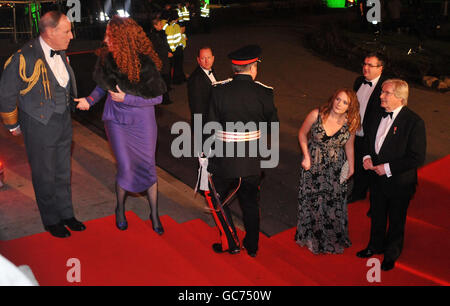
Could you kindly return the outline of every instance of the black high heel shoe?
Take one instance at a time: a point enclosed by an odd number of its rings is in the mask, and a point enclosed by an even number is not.
[[[161,225],[159,227],[155,227],[153,223],[152,213],[151,215],[150,213],[150,219],[152,223],[152,229],[159,235],[163,235],[164,233],[164,229],[161,222],[160,221]]]
[[[119,230],[123,231],[127,230],[128,226],[128,224],[125,216],[124,215],[125,221],[121,222],[118,222],[117,219],[117,210],[115,211],[116,215],[116,226]]]

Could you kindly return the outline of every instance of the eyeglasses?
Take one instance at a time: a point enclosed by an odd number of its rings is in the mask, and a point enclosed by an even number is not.
[[[369,66],[371,68],[381,67],[383,65],[374,65],[366,63],[362,63],[362,65],[361,63],[362,67]]]

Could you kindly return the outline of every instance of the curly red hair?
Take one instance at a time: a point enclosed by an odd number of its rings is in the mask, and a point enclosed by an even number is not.
[[[356,94],[353,90],[346,88],[341,88],[336,90],[333,95],[329,98],[328,102],[321,107],[320,108],[320,115],[325,121],[328,116],[333,106],[334,101],[339,94],[339,93],[343,92],[347,95],[349,104],[347,111],[347,125],[349,129],[350,133],[354,133],[359,128],[360,124],[359,103]]]
[[[130,82],[135,83],[140,82],[140,73],[141,65],[138,54],[148,55],[152,60],[160,72],[162,66],[162,62],[153,48],[153,45],[146,35],[143,29],[132,18],[124,18],[117,16],[111,18],[108,24],[105,37],[108,39],[108,47],[107,51],[111,52],[115,62],[121,72],[127,75]],[[103,54],[105,50],[98,52]]]

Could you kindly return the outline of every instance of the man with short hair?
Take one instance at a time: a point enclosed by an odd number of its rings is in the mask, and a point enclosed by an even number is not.
[[[221,243],[215,243],[212,247],[214,251],[218,253],[227,252],[235,254],[240,252],[240,244],[232,218],[230,207],[226,206],[221,208],[231,190],[235,190],[241,207],[246,234],[242,244],[250,257],[255,257],[258,250],[260,218],[258,199],[261,171],[261,158],[259,154],[260,123],[278,122],[277,112],[273,100],[273,88],[255,81],[257,74],[261,48],[256,45],[249,45],[232,52],[228,56],[231,60],[234,73],[233,78],[215,84],[212,90],[209,108],[208,122],[219,122],[223,130],[215,132],[216,139],[226,147],[233,146],[234,156],[214,156],[209,159],[208,170],[211,174],[210,192],[205,192],[205,197],[208,202],[221,235]],[[234,125],[239,122],[243,124],[243,129],[227,130],[227,123]],[[257,144],[257,156],[251,156],[249,148]],[[238,151],[243,143],[246,149],[246,153],[241,158]]]
[[[209,101],[211,92],[212,84],[217,81],[215,73],[213,69],[214,57],[211,47],[205,46],[199,49],[197,57],[197,61],[198,65],[194,71],[190,76],[187,83],[188,95],[188,100],[191,113],[191,124],[194,125],[194,114],[202,114],[202,123],[204,124],[208,114],[209,108]]]
[[[357,253],[358,258],[367,258],[377,254],[384,254],[384,259],[381,266],[382,270],[387,271],[393,269],[396,261],[400,255],[403,247],[404,235],[407,212],[410,200],[415,192],[417,183],[417,169],[424,163],[426,152],[426,135],[424,121],[415,113],[407,107],[408,95],[408,85],[405,81],[397,79],[389,79],[382,84],[381,98],[381,106],[385,109],[384,113],[379,113],[366,131],[364,161],[364,169],[370,173],[370,198],[372,214],[370,239],[367,248]],[[389,224],[387,232],[385,227]]]
[[[32,173],[32,180],[37,203],[45,230],[55,237],[63,238],[69,237],[70,233],[65,226],[74,231],[83,231],[86,227],[74,217],[71,195],[71,158],[72,126],[70,109],[73,98],[77,93],[75,77],[65,53],[70,41],[73,37],[71,30],[71,24],[66,15],[56,11],[50,11],[41,18],[39,25],[41,35],[36,39],[28,43],[7,60],[0,82],[0,114],[6,127],[15,135],[23,133],[25,146]]]
[[[356,79],[354,85],[354,90],[357,94],[360,107],[361,127],[356,133],[355,142],[355,172],[352,179],[353,183],[353,187],[351,195],[348,200],[349,203],[367,198],[366,197],[369,184],[368,173],[362,167],[363,148],[364,138],[370,122],[378,113],[383,111],[380,104],[381,85],[385,79],[383,75],[383,71],[385,64],[383,56],[378,53],[371,53],[366,56],[362,65],[362,73],[364,74]]]

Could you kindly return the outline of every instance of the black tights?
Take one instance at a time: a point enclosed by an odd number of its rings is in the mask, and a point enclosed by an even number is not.
[[[150,219],[154,228],[161,227],[161,223],[159,217],[158,209],[157,190],[157,183],[155,183],[146,190],[147,199],[149,203],[150,209]],[[117,201],[116,212],[116,219],[117,223],[126,222],[125,211],[125,202],[127,194],[127,191],[121,187],[116,182],[116,197]]]

